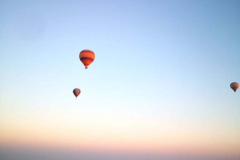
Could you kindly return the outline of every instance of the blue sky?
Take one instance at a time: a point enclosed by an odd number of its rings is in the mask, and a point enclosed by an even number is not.
[[[240,94],[238,90],[235,94],[230,88],[230,83],[234,81],[240,82],[240,55],[239,51],[240,41],[240,18],[239,1],[186,1],[182,0],[166,1],[124,1],[94,1],[9,1],[1,0],[0,5],[0,105],[0,113],[4,118],[0,119],[0,124],[7,123],[10,118],[17,123],[13,116],[28,113],[39,117],[50,109],[51,113],[62,111],[71,114],[77,113],[97,114],[100,119],[105,116],[141,116],[145,118],[158,117],[156,121],[152,119],[156,124],[159,119],[177,126],[179,121],[182,127],[191,126],[188,129],[194,132],[204,132],[208,135],[214,135],[219,132],[223,132],[226,136],[239,137]],[[95,60],[86,71],[78,58],[79,52],[84,49],[90,49],[96,53]],[[82,93],[76,100],[71,91],[77,87],[81,89]],[[61,117],[52,115],[57,119]],[[240,145],[239,140],[235,144]]]

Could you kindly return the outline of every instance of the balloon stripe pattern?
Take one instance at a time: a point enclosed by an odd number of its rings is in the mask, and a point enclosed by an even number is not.
[[[94,61],[95,57],[95,53],[93,51],[89,50],[86,49],[86,50],[81,51],[79,55],[79,57],[80,61],[84,64],[85,68],[86,70],[90,64]]]

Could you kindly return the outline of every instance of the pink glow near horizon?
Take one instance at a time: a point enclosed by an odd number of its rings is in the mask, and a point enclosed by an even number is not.
[[[43,114],[28,116],[24,116],[28,113],[12,114],[12,116],[2,117],[3,123],[1,124],[0,143],[3,146],[10,146],[46,148],[57,148],[75,150],[90,150],[109,152],[149,153],[154,154],[162,153],[167,154],[193,155],[197,154],[224,155],[238,155],[240,152],[239,139],[237,139],[236,131],[234,132],[229,131],[225,134],[211,135],[211,131],[205,132],[197,131],[192,128],[192,124],[188,123],[181,123],[181,127],[174,125],[170,121],[166,123],[155,117],[123,116],[119,117],[115,115],[102,115],[94,114],[94,117],[82,116],[87,113],[80,114],[80,115],[72,113],[71,116],[65,116],[60,112],[54,114],[63,115],[59,118],[52,117],[53,115],[49,110],[48,114]]]

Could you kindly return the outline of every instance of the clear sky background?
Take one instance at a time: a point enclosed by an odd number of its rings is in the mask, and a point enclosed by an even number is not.
[[[224,159],[232,160],[240,158],[240,94],[239,90],[235,93],[230,88],[230,83],[235,81],[240,82],[240,0],[226,0],[192,1],[176,0],[172,1],[154,0],[147,1],[133,0],[122,0],[106,1],[102,0],[34,1],[0,0],[0,157],[7,160],[20,159],[28,160],[65,159],[73,160],[78,159],[90,160],[102,159],[106,160],[127,159],[152,160],[163,159]],[[79,59],[79,52],[84,49],[90,49],[95,52],[96,57],[94,62],[86,70]],[[80,88],[82,92],[76,100],[71,90],[75,88]]]

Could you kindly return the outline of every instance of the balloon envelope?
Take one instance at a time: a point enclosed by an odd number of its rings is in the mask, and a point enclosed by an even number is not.
[[[73,93],[75,96],[77,98],[81,92],[81,91],[79,88],[75,88],[73,91]]]
[[[95,53],[93,51],[89,50],[85,49],[87,50],[82,50],[79,54],[79,58],[82,63],[84,64],[85,68],[86,70],[90,64],[94,61],[95,57]]]
[[[237,82],[232,82],[230,85],[230,86],[234,91],[235,93],[237,89],[238,89],[239,85]]]

